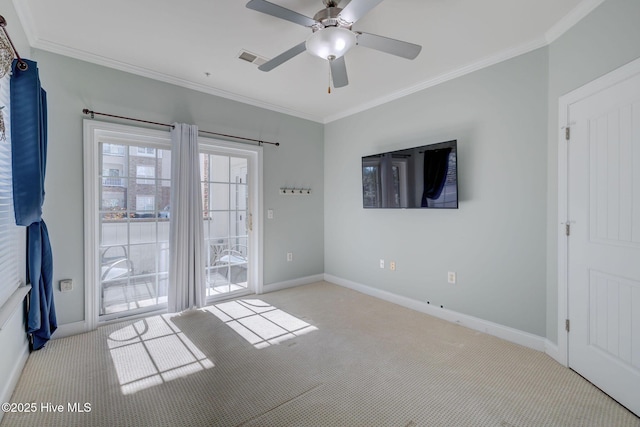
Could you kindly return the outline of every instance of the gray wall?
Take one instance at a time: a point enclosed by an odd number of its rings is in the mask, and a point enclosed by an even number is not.
[[[275,219],[265,221],[265,284],[325,273],[420,300],[546,337],[557,343],[557,157],[558,97],[640,56],[640,3],[636,0],[609,0],[548,47],[325,126],[41,51],[30,51],[10,0],[0,0],[0,11],[9,23],[8,29],[23,56],[39,61],[41,78],[49,98],[49,159],[44,216],[49,226],[55,253],[54,279],[73,278],[76,285],[73,293],[55,293],[60,325],[84,320],[82,133],[83,107],[164,122],[178,121],[198,124],[200,128],[283,142],[279,150],[267,146],[264,151],[264,209],[274,208]],[[452,139],[459,140],[460,209],[456,211],[390,210],[362,210],[360,157],[380,151]],[[22,331],[24,323],[17,317],[0,334],[0,384],[5,384],[26,344]],[[311,186],[314,195],[302,198],[278,196],[279,186]],[[378,259],[398,262],[396,272],[378,269]],[[446,284],[446,271],[457,271],[458,285]],[[286,263],[285,252],[294,252],[294,262]]]
[[[83,160],[82,108],[88,108],[97,111],[166,123],[177,122],[196,123],[200,129],[279,142],[280,148],[264,147],[264,208],[274,208],[275,218],[264,222],[264,283],[268,284],[323,273],[323,251],[323,126],[319,124],[103,67],[42,51],[36,50],[32,56],[38,62],[42,84],[48,93],[49,135],[45,206],[43,215],[48,224],[54,253],[54,281],[71,277],[75,283],[74,290],[67,293],[55,292],[58,321],[61,325],[84,320],[84,287],[94,285],[84,283],[83,253]],[[280,196],[278,190],[283,185],[309,186],[315,191],[311,197],[291,199]],[[294,252],[294,262],[286,263],[286,252]]]
[[[559,124],[558,100],[561,96],[631,61],[640,57],[640,0],[607,0],[589,15],[549,46],[549,89],[548,120],[549,124],[548,139],[548,180],[547,193],[548,215],[547,276],[547,322],[546,337],[553,342],[557,342],[558,326],[557,312],[558,294],[557,267],[558,269],[557,233],[559,220],[557,216],[558,178],[558,129],[565,124]]]
[[[325,272],[338,277],[491,321],[542,336],[545,332],[546,262],[547,90],[547,49],[543,48],[353,116],[328,124],[325,129]],[[375,210],[362,208],[360,157],[382,151],[458,139],[459,210]],[[378,259],[397,262],[397,271],[379,269]],[[458,284],[447,284],[447,271],[457,272]]]
[[[492,321],[545,337],[557,344],[558,324],[557,237],[558,133],[558,103],[559,97],[635,59],[640,57],[640,3],[636,0],[607,0],[584,19],[547,47],[382,106],[327,125],[325,129],[325,271],[332,275]],[[363,210],[361,198],[360,157],[384,150],[404,148],[454,138],[459,140],[459,171],[461,202],[459,211],[419,211]],[[377,268],[379,258],[397,261],[398,269],[395,273]],[[446,283],[446,271],[457,271],[459,284],[450,286]]]

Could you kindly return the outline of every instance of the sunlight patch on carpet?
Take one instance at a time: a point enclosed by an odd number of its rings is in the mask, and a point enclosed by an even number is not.
[[[208,311],[217,317],[247,341],[259,349],[268,347],[282,342],[317,330],[314,326],[259,299],[244,299],[221,303],[216,305],[203,308],[204,311]]]
[[[107,340],[110,353],[123,394],[129,394],[202,371],[215,366],[198,347],[193,344],[171,320],[169,315],[160,315],[141,320],[117,330],[110,334]]]

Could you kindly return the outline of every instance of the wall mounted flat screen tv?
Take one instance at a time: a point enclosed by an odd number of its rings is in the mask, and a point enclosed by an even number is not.
[[[363,208],[398,208],[402,209],[419,208],[441,208],[458,209],[457,154],[457,140],[450,141],[383,153],[362,157]]]

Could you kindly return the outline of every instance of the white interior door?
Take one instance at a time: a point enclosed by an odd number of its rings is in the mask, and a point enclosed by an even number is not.
[[[640,414],[640,74],[628,78],[569,105],[568,112],[571,134],[568,151],[568,197],[567,212],[572,227],[567,248],[568,294],[568,317],[571,323],[568,338],[568,365],[636,414]]]

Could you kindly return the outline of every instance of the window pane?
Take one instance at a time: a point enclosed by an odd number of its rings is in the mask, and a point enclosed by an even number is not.
[[[155,165],[136,165],[136,176],[139,178],[151,178],[149,179],[137,179],[136,182],[138,184],[151,185],[155,185]]]
[[[102,144],[102,152],[104,157],[107,158],[111,156],[117,156],[121,157],[125,155],[125,146],[123,145],[119,145],[107,143],[103,143],[105,144]]]
[[[135,147],[136,153],[138,155],[151,156],[155,156],[155,150],[154,148],[146,147]]]
[[[155,216],[155,186],[145,186],[137,184],[128,189],[128,213],[131,218],[150,218]]]
[[[130,245],[130,259],[133,264],[133,271],[134,275],[144,275],[156,272],[156,259],[157,257],[155,244],[143,244],[139,245]]]
[[[169,243],[169,220],[171,181],[171,151],[140,145],[117,145],[104,143],[100,152],[100,220],[101,306],[101,315],[108,315],[125,311],[158,308],[158,304],[166,304]]]
[[[213,239],[226,241],[229,234],[229,213],[225,211],[221,212],[210,212],[211,218],[209,222],[209,233],[208,238]]]
[[[101,233],[101,245],[106,246],[113,245],[128,244],[128,224],[120,218],[112,218],[110,214],[102,214]]]
[[[130,243],[134,244],[137,243],[152,243],[157,241],[156,226],[156,221],[135,221],[129,224],[130,230]]]
[[[161,180],[157,182],[156,191],[156,209],[158,213],[159,218],[168,220],[170,216],[170,180]]]
[[[210,189],[210,183],[208,182],[202,182],[201,185],[201,194],[203,206],[203,211],[207,211],[211,209],[212,208],[211,204]],[[203,214],[203,218],[204,217],[208,216],[205,214]]]
[[[222,184],[216,183],[210,185],[211,192],[210,194],[211,200],[210,204],[212,210],[226,210],[230,209],[229,202],[229,184]]]
[[[126,194],[127,196],[128,178],[104,177],[103,175],[101,183],[102,188],[101,191],[102,195],[101,199],[100,210],[105,211],[119,212],[126,210],[127,205]]]
[[[152,196],[145,196],[140,195],[136,196],[136,202],[137,210],[146,211],[152,211],[154,210],[155,202],[155,196],[151,195]]]
[[[209,166],[210,168],[210,181],[215,182],[229,182],[229,157],[225,156],[211,155],[209,156],[210,162]]]
[[[158,150],[158,155],[156,159],[156,177],[159,179],[167,180],[167,181],[171,179],[171,150]]]
[[[233,209],[245,210],[247,206],[247,188],[246,184],[231,184],[230,187],[231,195],[230,204],[230,208]]]
[[[169,236],[170,224],[168,220],[164,221],[158,221],[157,227],[157,234],[158,242],[164,243],[168,243],[169,241]]]

